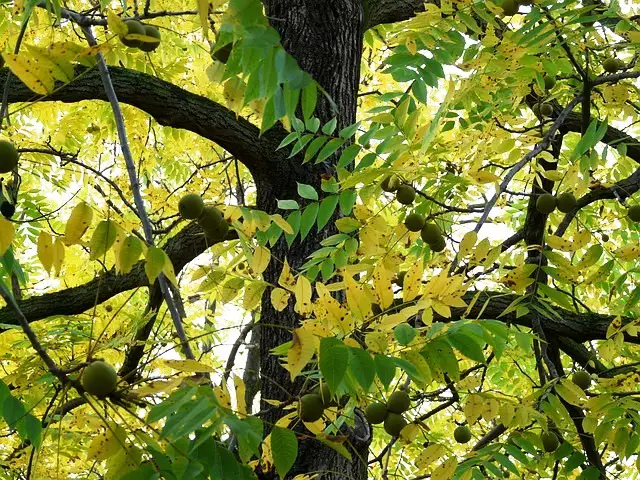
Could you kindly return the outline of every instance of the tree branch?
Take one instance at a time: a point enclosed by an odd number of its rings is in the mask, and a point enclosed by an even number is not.
[[[149,285],[144,269],[144,261],[139,261],[128,274],[117,274],[114,268],[90,281],[79,286],[18,301],[18,305],[28,321],[31,322],[57,315],[74,315],[82,313],[92,307],[96,302],[100,304],[120,293],[140,287]],[[211,245],[207,243],[200,227],[196,224],[192,223],[175,236],[170,239],[163,248],[171,260],[177,274],[184,266],[206,250]],[[13,309],[8,306],[0,309],[0,323],[11,325],[18,325]],[[236,232],[231,230],[226,240],[237,238]]]
[[[276,151],[278,145],[286,132],[277,126],[260,136],[259,128],[223,106],[207,98],[190,92],[171,83],[141,72],[124,68],[110,66],[109,71],[118,100],[140,109],[153,117],[161,125],[191,131],[218,144],[234,156],[246,166],[254,176],[272,176],[275,164],[289,164],[284,151]],[[47,96],[37,96],[15,77],[8,98],[9,103],[43,101],[58,101],[66,103],[73,103],[85,100],[107,100],[98,70],[80,67],[76,68],[76,78],[67,84],[57,84],[54,92]],[[9,70],[3,67],[0,71],[0,84],[5,83]]]
[[[365,29],[369,29],[381,24],[400,22],[412,18],[417,13],[425,11],[424,4],[439,3],[432,0],[370,0],[364,2],[365,14]]]

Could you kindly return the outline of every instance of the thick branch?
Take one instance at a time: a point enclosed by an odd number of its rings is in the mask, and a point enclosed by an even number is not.
[[[550,318],[541,315],[539,319],[542,327],[548,336],[554,337],[559,336],[570,338],[576,342],[580,343],[591,340],[601,340],[606,338],[606,330],[615,316],[595,313],[579,313],[555,307],[558,317]],[[492,292],[484,292],[479,297],[468,314],[466,318],[495,319],[508,323],[532,328],[532,317],[531,313],[517,317],[516,311],[503,315],[503,313],[511,303],[520,297],[516,294]],[[451,318],[447,319],[436,315],[437,321],[454,321],[460,319],[464,314],[467,308],[453,308]],[[633,343],[640,343],[639,339],[629,336],[625,336],[625,341]],[[470,292],[464,295],[465,301],[470,302],[476,292]],[[622,323],[626,323],[625,318]]]
[[[433,0],[364,0],[365,14],[365,29],[371,28],[377,25],[402,21],[412,18],[416,13],[424,11],[424,5],[427,3],[440,3]]]
[[[273,168],[272,164],[286,161],[284,153],[275,151],[283,135],[277,127],[260,136],[259,128],[223,106],[207,98],[187,91],[173,84],[135,70],[117,67],[109,67],[114,87],[119,101],[133,106],[146,112],[162,125],[191,131],[218,144],[246,165],[253,175],[264,176]],[[53,94],[43,97],[36,95],[15,77],[9,93],[9,102],[54,101],[73,103],[85,100],[108,100],[97,69],[77,68],[76,73],[77,77],[67,85],[58,84]],[[0,70],[0,84],[4,84],[8,71],[6,67]]]
[[[119,293],[148,285],[148,280],[144,271],[144,262],[140,260],[128,274],[118,274],[113,269],[84,284],[79,286],[18,301],[18,305],[29,322],[59,315],[73,315],[82,313],[92,307],[96,303],[101,304]],[[173,263],[174,269],[177,273],[188,263],[206,250],[207,244],[200,227],[193,223],[184,229],[177,235],[171,238],[163,248]],[[12,307],[6,306],[0,310],[0,323],[11,325],[18,325]],[[230,233],[228,239],[236,236],[235,231]]]

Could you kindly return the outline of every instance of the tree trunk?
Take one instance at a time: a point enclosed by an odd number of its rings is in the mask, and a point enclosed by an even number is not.
[[[264,0],[266,13],[272,25],[280,33],[283,46],[297,61],[300,67],[312,76],[331,98],[337,107],[336,111],[329,100],[319,93],[316,115],[323,124],[336,116],[338,129],[355,122],[363,35],[363,12],[360,0]],[[270,352],[274,347],[291,340],[291,329],[298,325],[300,319],[293,309],[294,300],[283,312],[277,312],[271,304],[268,290],[262,299],[261,328],[261,396],[263,409],[269,406],[264,400],[271,399],[286,401],[298,396],[302,382],[291,382],[288,372],[283,369],[278,358]],[[300,441],[298,458],[289,476],[304,473],[318,473],[321,479],[365,479],[367,475],[367,457],[369,441],[369,428],[361,415],[357,415],[355,429],[348,431],[353,461],[348,460],[315,440]],[[280,167],[256,178],[258,209],[276,214],[278,199],[298,199],[296,182],[313,185],[320,193],[321,175],[334,172],[335,157],[320,165],[283,162]],[[320,247],[320,240],[335,233],[330,224],[320,232],[312,230],[303,242],[297,239],[290,248],[282,237],[272,250],[272,261],[265,273],[265,280],[276,286],[285,257],[294,272],[306,261],[308,255]],[[276,411],[263,418],[266,425],[273,424],[284,412]]]

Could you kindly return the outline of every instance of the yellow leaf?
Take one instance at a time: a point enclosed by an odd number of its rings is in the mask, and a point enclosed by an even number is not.
[[[147,383],[143,386],[134,390],[135,395],[139,397],[144,397],[150,395],[155,395],[159,393],[171,391],[178,387],[182,382],[184,378],[177,376],[167,381],[161,380],[154,381]]]
[[[225,382],[221,382],[223,383],[219,386],[214,387],[214,395],[216,399],[224,409],[225,408],[231,409],[231,402],[230,395]]]
[[[470,231],[465,234],[460,244],[459,249],[459,257],[464,258],[471,250],[477,242],[477,233],[474,231]]]
[[[393,304],[393,293],[391,281],[393,277],[393,274],[385,268],[384,262],[379,261],[377,264],[373,272],[373,276],[374,294],[380,307],[384,310]]]
[[[162,272],[167,279],[175,286],[178,287],[178,284],[173,265],[170,258],[168,256],[163,250],[162,252],[165,258],[165,260]]]
[[[293,343],[287,354],[287,364],[286,368],[290,373],[291,379],[292,381],[298,376],[313,357],[318,344],[318,340],[316,336],[303,328],[298,328],[293,331]]]
[[[0,216],[0,255],[4,255],[4,254],[12,243],[14,235],[14,227],[13,223]]]
[[[623,261],[628,261],[637,259],[640,255],[640,246],[633,245],[622,247],[617,249],[614,253],[617,258]]]
[[[298,278],[295,288],[294,293],[296,301],[294,309],[298,313],[304,317],[312,311],[311,297],[313,289],[309,281],[302,273]]]
[[[209,0],[197,0],[197,8],[199,15],[201,26],[203,30],[203,35],[205,40],[208,40],[209,24],[208,14],[209,12]]]
[[[450,318],[451,316],[451,311],[448,305],[445,305],[445,304],[438,301],[433,301],[432,305],[431,305],[433,310],[440,315],[445,318]]]
[[[446,451],[445,447],[439,444],[431,444],[424,448],[418,456],[415,462],[416,467],[420,469],[425,469],[437,460],[443,457]]]
[[[565,378],[555,385],[556,394],[557,393],[565,400],[572,405],[583,406],[585,398],[585,394],[576,384],[569,380]]]
[[[415,39],[411,38],[407,38],[405,45],[408,51],[413,55],[415,55],[417,51],[417,45]]]
[[[477,182],[481,184],[491,183],[496,182],[501,179],[500,177],[490,172],[482,170],[484,171],[479,171],[469,172],[469,177],[470,177]]]
[[[415,262],[409,269],[404,277],[403,286],[403,300],[407,302],[412,300],[420,295],[422,284],[422,275],[424,270],[423,261],[421,257],[416,264]]]
[[[271,215],[271,219],[285,232],[283,233],[290,234],[290,235],[294,233],[294,231],[290,224],[285,220],[284,220],[282,216],[278,214],[273,214],[275,215]]]
[[[473,425],[482,415],[484,408],[484,403],[482,399],[479,395],[473,394],[468,397],[463,409],[465,417],[469,425]]]
[[[619,315],[612,320],[607,329],[606,336],[607,339],[611,338],[614,334],[618,332],[622,326],[622,319]]]
[[[45,69],[39,63],[39,59],[25,54],[17,55],[5,52],[2,56],[10,70],[31,90],[35,93],[41,95],[46,95],[53,92],[54,88],[55,80],[51,72]]]
[[[141,240],[134,235],[129,235],[124,241],[118,253],[116,263],[116,267],[120,272],[125,274],[130,272],[132,268],[137,262],[143,252],[143,245]]]
[[[57,277],[60,275],[61,268],[63,264],[65,256],[65,248],[63,240],[59,237],[57,237],[53,245],[53,266],[55,269]]]
[[[515,408],[513,404],[508,402],[504,402],[499,409],[500,423],[507,427],[510,427],[513,421],[515,414]]]
[[[352,313],[358,320],[362,320],[371,316],[371,301],[367,299],[365,292],[364,287],[360,285],[349,275],[345,275],[344,278],[346,289],[347,304]]]
[[[431,480],[450,480],[455,472],[458,463],[456,459],[452,457],[448,459],[439,466],[434,470],[431,476]]]
[[[189,359],[179,360],[164,360],[164,364],[170,368],[177,371],[193,373],[210,373],[215,371],[213,367],[204,364],[195,360]]]
[[[110,31],[117,35],[124,35],[128,33],[128,29],[123,20],[117,14],[110,10],[107,10],[107,23]]]
[[[291,272],[287,259],[285,259],[284,263],[278,282],[279,285],[288,290],[293,291],[295,287],[296,282]]]
[[[271,254],[269,250],[262,246],[260,246],[255,249],[251,263],[251,267],[256,274],[260,274],[264,272],[268,265],[271,259]]]
[[[493,420],[498,414],[500,405],[498,401],[493,398],[489,398],[491,399],[486,400],[484,404],[484,408],[482,414],[482,418],[487,421]]]
[[[285,309],[288,303],[290,297],[290,293],[279,287],[275,287],[271,292],[270,296],[273,307],[279,312]]]
[[[237,406],[236,410],[241,414],[247,414],[247,411],[245,399],[245,393],[246,389],[245,384],[242,378],[237,376],[238,375],[233,375],[233,379],[235,388],[235,394]]]
[[[115,242],[117,234],[117,229],[115,224],[109,220],[104,220],[99,222],[93,234],[89,244],[90,252],[90,259],[93,260],[100,258],[102,258]]]
[[[74,207],[68,220],[65,229],[65,245],[71,245],[79,243],[82,237],[90,225],[93,217],[93,210],[84,201]]]
[[[102,461],[107,459],[118,453],[126,444],[126,432],[123,427],[114,424],[110,424],[109,428],[104,432],[94,437],[87,451],[87,460],[93,460]]]
[[[154,283],[159,274],[163,272],[165,265],[165,263],[168,258],[162,249],[155,247],[153,247],[148,249],[145,259],[145,272],[151,286]]]
[[[414,423],[410,423],[402,429],[400,434],[400,438],[404,443],[409,444],[413,442],[421,431],[420,427]]]
[[[243,300],[243,309],[246,311],[250,311],[257,307],[259,304],[263,294],[268,285],[268,283],[261,281],[254,281],[245,286],[245,292]]]
[[[38,238],[37,247],[37,251],[38,257],[46,272],[49,273],[53,264],[54,254],[52,238],[48,232],[41,230]]]

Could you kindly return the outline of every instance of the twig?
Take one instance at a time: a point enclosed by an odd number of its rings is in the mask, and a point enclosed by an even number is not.
[[[134,198],[134,202],[138,211],[138,215],[141,221],[145,238],[148,244],[153,246],[154,242],[151,223],[145,208],[141,193],[140,186],[128,140],[122,113],[103,54],[98,52],[97,56],[99,72],[110,104],[113,112],[122,152],[126,165]],[[182,324],[182,320],[168,286],[165,276],[161,273],[157,279],[173,321],[175,329],[186,357],[190,359],[195,359]],[[88,42],[91,46],[95,46],[97,43],[90,27],[83,27],[83,31]]]
[[[239,335],[231,349],[227,362],[225,371],[223,376],[225,383],[229,377],[235,363],[235,358],[240,346],[244,341],[249,332],[252,330],[255,324],[253,319],[249,321],[241,331]]]

